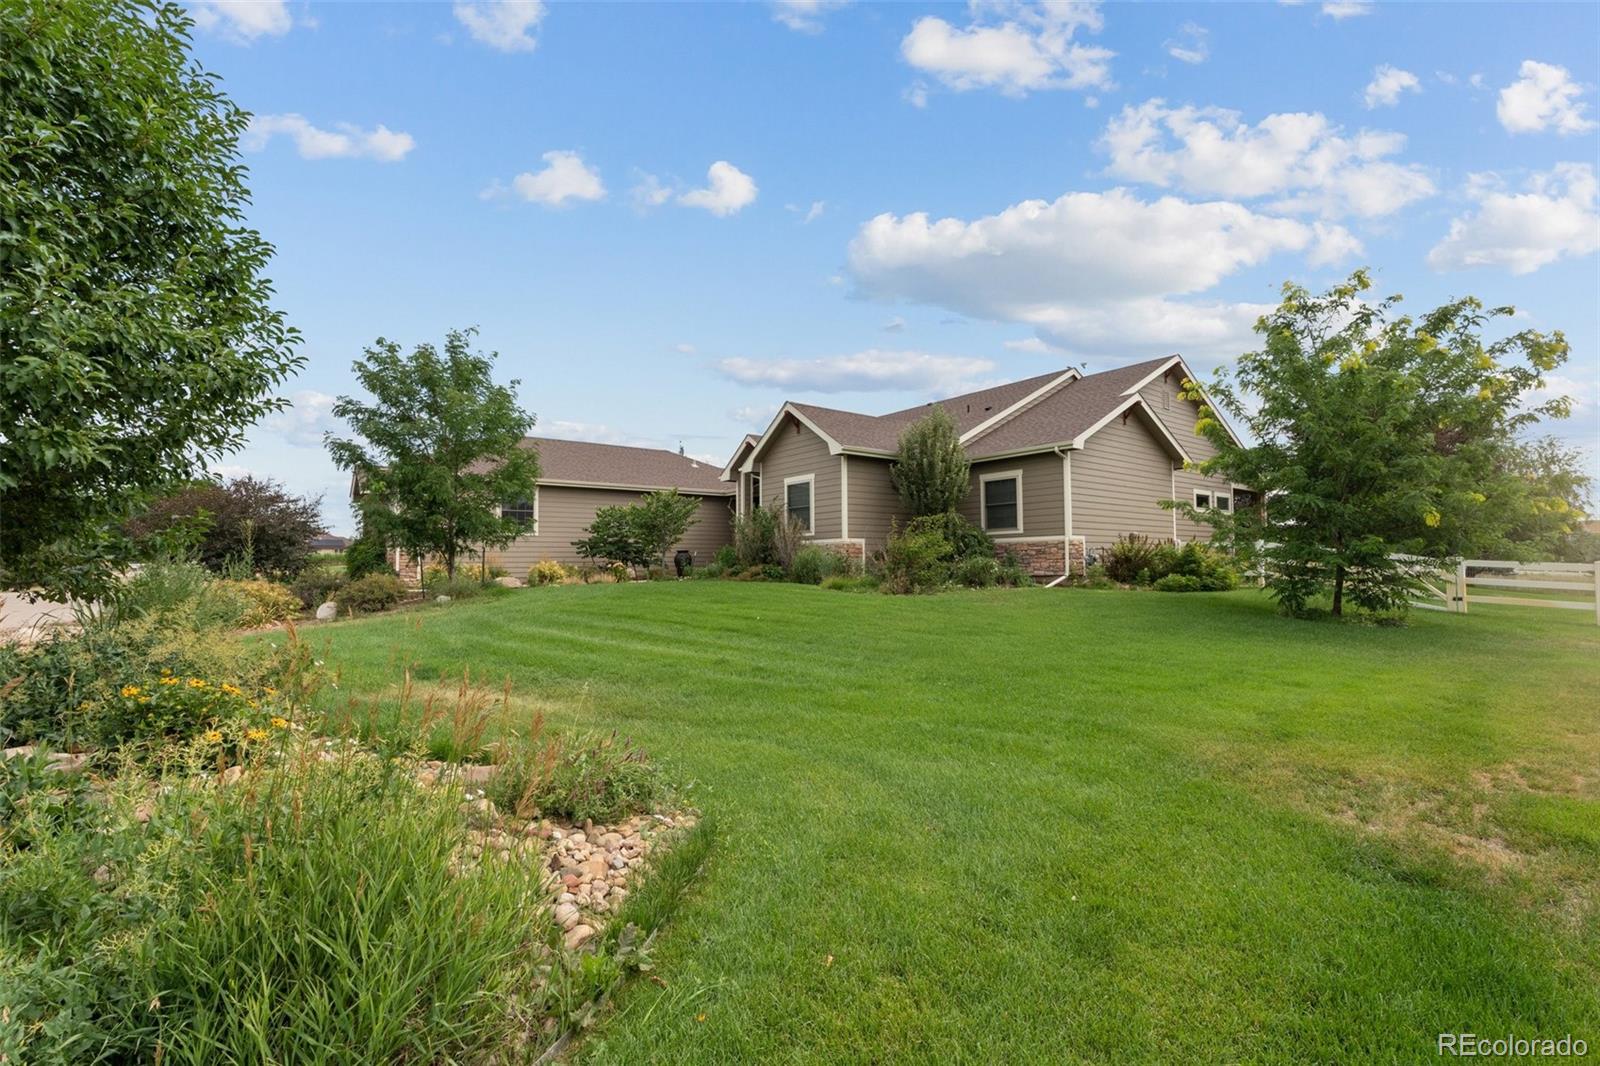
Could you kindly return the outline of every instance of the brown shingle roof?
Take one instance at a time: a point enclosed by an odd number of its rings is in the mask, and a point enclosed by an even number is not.
[[[668,450],[546,438],[527,437],[521,446],[535,448],[540,458],[540,482],[568,482],[599,485],[615,485],[651,489],[674,488],[703,495],[730,495],[735,489],[721,478],[719,468]]]
[[[905,409],[882,417],[910,422],[922,417],[933,404],[937,403],[946,408],[956,425],[959,433],[964,434],[989,418],[1024,399],[1032,393],[1042,388],[1066,372],[1062,370],[1044,374]]]
[[[1058,444],[1072,440],[1091,427],[1125,400],[1123,393],[1171,357],[1165,357],[1086,376],[1050,394],[985,433],[969,444],[968,451],[973,458],[1010,453],[1031,447]]]

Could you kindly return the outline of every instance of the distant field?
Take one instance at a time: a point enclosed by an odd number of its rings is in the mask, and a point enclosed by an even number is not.
[[[310,630],[351,695],[389,693],[407,661],[425,682],[469,668],[565,726],[626,731],[667,761],[723,827],[706,880],[656,950],[656,981],[634,981],[577,1053],[592,1061],[1270,1061],[1433,1061],[1438,1032],[1600,1037],[1600,631],[1584,613],[1499,606],[1459,616],[1417,611],[1408,629],[1286,621],[1260,593],[1174,595],[1088,590],[964,592],[917,599],[847,594],[791,585],[688,582],[551,588]]]

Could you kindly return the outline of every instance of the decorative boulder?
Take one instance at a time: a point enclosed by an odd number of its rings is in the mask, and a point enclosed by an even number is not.
[[[338,606],[335,602],[329,601],[323,603],[317,608],[315,616],[317,620],[322,621],[334,620],[338,614]]]
[[[439,604],[448,604],[453,598],[447,595],[441,594],[435,597],[435,602]]]
[[[499,586],[512,589],[525,587],[525,583],[520,579],[510,576],[502,576],[494,579]]]

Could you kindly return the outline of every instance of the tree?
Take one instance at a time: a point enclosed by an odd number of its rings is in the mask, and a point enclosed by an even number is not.
[[[688,530],[699,521],[696,515],[700,502],[697,497],[682,495],[674,488],[647,494],[640,503],[630,508],[637,538],[652,559],[665,567],[667,552],[676,544],[682,541]]]
[[[270,305],[271,287],[262,275],[273,248],[242,222],[248,197],[236,144],[249,119],[189,57],[191,20],[177,4],[115,3],[108,0],[12,0],[0,6],[0,78],[5,116],[0,125],[0,585],[41,588],[50,595],[106,596],[134,549],[120,527],[152,493],[201,475],[207,463],[237,448],[251,423],[284,403],[267,395],[303,363],[293,352],[299,336]]]
[[[194,547],[201,565],[218,572],[231,564],[242,564],[253,572],[292,576],[303,569],[311,553],[308,541],[323,531],[320,497],[309,498],[291,495],[277,482],[245,476],[225,484],[198,482],[160,499],[128,524],[128,533],[142,541],[199,520],[204,529]]]
[[[969,490],[970,464],[953,420],[943,406],[935,404],[928,413],[903,431],[899,439],[897,458],[890,471],[891,479],[904,504],[914,517],[954,512]]]
[[[590,559],[604,559],[632,566],[653,564],[666,565],[666,554],[698,520],[695,516],[699,503],[698,498],[681,495],[676,488],[648,493],[638,504],[599,508],[583,539],[572,542],[579,556]]]
[[[496,354],[473,353],[468,347],[472,329],[449,331],[442,353],[431,344],[421,343],[407,356],[395,342],[379,338],[353,366],[360,384],[375,400],[369,404],[341,395],[332,413],[348,422],[361,441],[328,436],[329,451],[338,465],[353,472],[362,489],[361,510],[363,534],[376,536],[415,557],[440,556],[451,579],[461,556],[471,550],[504,546],[527,531],[521,520],[500,515],[501,505],[533,498],[539,471],[536,453],[519,445],[536,419],[517,404],[515,379],[506,386],[496,384],[491,376]]]
[[[1237,444],[1191,381],[1186,396],[1202,402],[1197,428],[1218,450],[1201,468],[1263,492],[1262,504],[1229,514],[1198,513],[1232,543],[1266,542],[1270,591],[1291,611],[1302,612],[1313,597],[1331,591],[1333,615],[1341,615],[1346,599],[1368,609],[1404,609],[1413,581],[1407,567],[1390,558],[1400,552],[1442,561],[1502,540],[1520,508],[1505,505],[1517,477],[1518,433],[1542,417],[1563,417],[1571,405],[1562,398],[1535,403],[1530,396],[1568,355],[1563,335],[1523,331],[1487,344],[1481,334],[1492,320],[1512,314],[1510,307],[1487,311],[1472,297],[1452,301],[1417,319],[1390,316],[1400,296],[1368,303],[1369,277],[1360,271],[1319,298],[1292,284],[1285,286],[1281,305],[1256,323],[1265,347],[1241,356],[1231,378],[1220,370],[1210,396],[1246,428],[1252,444]]]

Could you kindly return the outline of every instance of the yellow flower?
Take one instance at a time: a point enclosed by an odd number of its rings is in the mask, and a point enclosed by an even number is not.
[[[271,726],[276,729],[286,729],[289,724],[288,720],[280,716],[273,716],[270,720]]]
[[[126,697],[136,697],[141,693],[141,689],[138,685],[125,685],[121,690],[121,696]]]
[[[159,679],[159,684],[166,686],[176,685],[180,683],[180,681],[177,677],[165,676]]]
[[[269,697],[277,695],[277,690],[272,687],[266,687],[263,690],[264,694]]]
[[[138,699],[138,703],[143,704],[147,704],[151,701],[151,697],[147,696],[139,696]]]
[[[251,741],[261,741],[267,739],[268,734],[264,729],[254,728],[246,731],[246,738]]]
[[[203,739],[208,743],[220,743],[223,738],[223,734],[219,731],[214,729],[206,731],[203,735]]]
[[[1424,514],[1424,520],[1426,525],[1431,528],[1438,527],[1441,521],[1441,515],[1435,510],[1430,510]]]
[[[167,667],[163,667],[160,672],[163,677],[171,676],[172,672],[171,668]]]
[[[221,686],[221,690],[228,695],[237,695],[241,694],[241,689],[230,683],[224,682]]]
[[[253,709],[259,709],[260,705],[259,701],[255,699],[250,699],[247,701],[249,707]]]
[[[190,678],[187,683],[190,688],[201,689],[207,687],[207,683],[205,680],[197,678]]]

